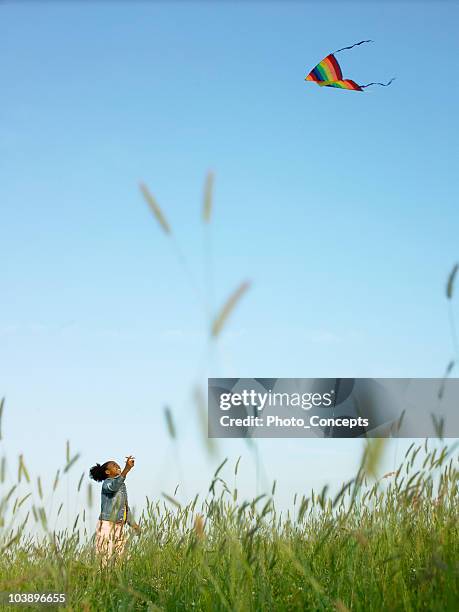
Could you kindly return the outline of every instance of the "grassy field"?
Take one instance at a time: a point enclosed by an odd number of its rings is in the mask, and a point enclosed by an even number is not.
[[[432,610],[456,610],[459,599],[458,491],[458,456],[454,449],[438,441],[412,446],[398,470],[376,480],[376,470],[383,444],[383,440],[373,440],[365,449],[359,472],[336,496],[328,496],[326,487],[319,493],[295,496],[293,511],[280,515],[274,506],[275,489],[256,499],[246,501],[238,499],[237,489],[229,488],[222,475],[236,482],[238,466],[222,465],[217,471],[205,499],[196,498],[186,506],[182,506],[171,496],[155,503],[149,500],[141,518],[142,535],[131,539],[126,557],[111,567],[100,571],[93,552],[93,542],[82,541],[79,529],[57,533],[47,529],[46,517],[40,509],[33,507],[28,519],[43,525],[46,534],[38,541],[27,535],[25,523],[14,525],[19,502],[11,491],[6,491],[1,503],[0,590],[18,592],[67,592],[67,610]]]

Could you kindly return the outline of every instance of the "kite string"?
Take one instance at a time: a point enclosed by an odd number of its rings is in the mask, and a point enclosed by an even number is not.
[[[337,53],[341,51],[351,49],[356,46],[366,43],[375,42],[371,40],[364,40],[350,46],[342,48],[334,52],[335,53]]]

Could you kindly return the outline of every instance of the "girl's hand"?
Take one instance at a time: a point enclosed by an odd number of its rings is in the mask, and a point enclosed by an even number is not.
[[[142,531],[140,527],[136,522],[132,527],[134,530],[137,536],[140,536]]]
[[[129,456],[127,457],[126,458],[126,462],[125,469],[126,467],[128,471],[132,469],[134,466],[135,462],[135,458],[133,456]]]
[[[126,457],[126,463],[124,468],[121,474],[123,477],[127,477],[126,476],[130,470],[134,467],[135,459],[133,456],[130,456]]]

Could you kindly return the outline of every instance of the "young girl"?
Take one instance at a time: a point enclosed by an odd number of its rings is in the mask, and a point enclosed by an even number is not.
[[[111,558],[119,558],[125,549],[126,537],[124,526],[126,522],[140,535],[140,527],[133,519],[128,503],[126,486],[124,481],[128,473],[134,466],[134,456],[128,456],[123,471],[115,461],[108,461],[101,465],[97,464],[90,469],[90,477],[98,482],[103,482],[101,493],[101,510],[96,529],[96,553],[101,556],[102,565],[105,566]]]

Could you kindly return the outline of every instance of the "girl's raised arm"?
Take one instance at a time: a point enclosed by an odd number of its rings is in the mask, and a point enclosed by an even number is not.
[[[128,456],[125,466],[123,470],[119,476],[113,478],[107,479],[103,482],[103,488],[112,492],[117,492],[120,488],[124,481],[128,473],[134,466],[135,460],[133,456]]]
[[[126,477],[127,473],[134,467],[135,459],[133,456],[130,456],[126,457],[126,463],[124,468],[122,472],[121,471],[121,476]]]

